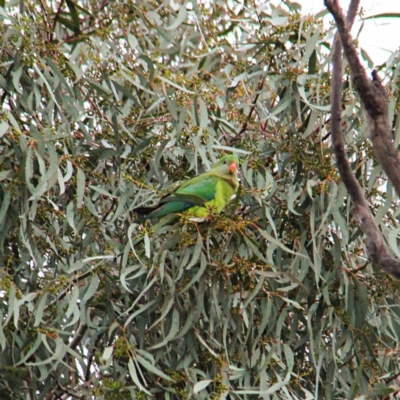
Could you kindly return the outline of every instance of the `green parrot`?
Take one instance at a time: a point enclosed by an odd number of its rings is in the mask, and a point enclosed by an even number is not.
[[[150,207],[139,207],[133,210],[147,219],[154,218],[159,218],[169,214],[178,213],[186,211],[195,217],[204,218],[208,216],[208,208],[211,207],[217,212],[221,212],[229,202],[237,190],[239,185],[237,171],[239,165],[239,161],[237,157],[233,155],[226,155],[213,165],[212,169],[179,185],[173,192],[161,198],[158,204]]]

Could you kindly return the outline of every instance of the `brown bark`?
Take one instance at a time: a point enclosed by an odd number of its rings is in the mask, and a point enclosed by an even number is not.
[[[344,139],[341,131],[342,85],[342,44],[349,65],[354,85],[360,97],[368,117],[371,140],[377,157],[400,197],[400,159],[392,141],[388,113],[388,100],[384,89],[375,71],[372,81],[368,79],[364,69],[361,64],[349,32],[357,12],[359,0],[351,0],[347,20],[336,0],[325,0],[325,4],[335,19],[338,29],[339,36],[336,34],[332,61],[333,65],[331,103],[331,124],[333,147],[340,175],[355,206],[355,210],[360,220],[361,227],[367,238],[367,247],[370,258],[386,272],[400,279],[400,262],[388,254],[383,238],[365,199],[362,189],[351,170],[345,147]]]

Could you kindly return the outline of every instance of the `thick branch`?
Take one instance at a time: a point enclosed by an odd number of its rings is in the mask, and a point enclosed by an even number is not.
[[[355,206],[355,210],[360,218],[361,226],[367,238],[367,247],[369,255],[373,261],[379,265],[384,270],[397,278],[400,278],[400,263],[388,254],[381,234],[366,202],[363,192],[350,167],[349,161],[346,154],[344,139],[341,132],[342,84],[342,43],[336,36],[332,60],[333,66],[331,101],[332,105],[331,112],[331,122],[332,138],[335,155],[340,175],[344,183]],[[352,0],[349,9],[347,20],[343,25],[348,37],[348,30],[351,26],[353,22],[358,8],[359,0]],[[370,81],[366,79],[368,86],[372,86]],[[364,72],[360,63],[359,67],[362,72]],[[383,114],[377,118],[385,118]],[[336,1],[334,5],[338,7]],[[387,108],[386,110],[386,118],[387,120]],[[339,10],[341,15],[343,15],[340,9]],[[358,56],[356,61],[359,63]],[[326,0],[326,4],[330,1]]]
[[[354,85],[360,96],[363,105],[367,113],[369,123],[370,135],[375,153],[390,181],[393,185],[398,196],[400,197],[400,158],[392,140],[391,131],[388,115],[388,101],[387,96],[376,71],[372,72],[373,80],[369,80],[365,71],[360,61],[352,41],[349,28],[342,11],[337,0],[325,0],[325,4],[335,19],[338,29],[345,54],[348,61],[350,70]]]
[[[341,130],[342,89],[342,45],[337,32],[335,37],[333,54],[332,59],[333,66],[331,100],[331,119],[332,139],[336,158],[340,175],[352,199],[355,204],[362,204],[367,206],[362,190],[351,170],[349,162],[346,153],[344,139]],[[350,4],[346,24],[351,27],[355,18],[359,4],[359,0],[353,0]]]

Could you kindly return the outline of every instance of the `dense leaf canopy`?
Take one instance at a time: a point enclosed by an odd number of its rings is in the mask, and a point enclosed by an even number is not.
[[[0,391],[2,399],[251,399],[322,399],[381,398],[398,389],[400,325],[399,283],[369,262],[362,234],[333,159],[330,132],[330,58],[334,28],[323,24],[324,15],[302,16],[299,4],[281,0],[279,8],[270,2],[198,1],[164,1],[20,0],[0,3],[0,97]],[[235,199],[222,215],[212,215],[207,223],[194,222],[184,216],[174,221],[135,222],[134,207],[152,204],[177,182],[206,171],[222,154],[238,154],[241,164],[241,186]],[[392,253],[400,256],[396,241],[399,230],[398,202],[373,153],[358,97],[346,74],[342,127],[351,164]],[[397,117],[399,58],[395,53],[381,69],[391,97],[390,114],[396,146],[400,139],[400,125]]]

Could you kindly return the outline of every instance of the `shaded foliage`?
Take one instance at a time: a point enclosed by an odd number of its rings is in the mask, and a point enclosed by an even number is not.
[[[333,31],[324,27],[321,17],[301,17],[299,5],[284,0],[280,7],[226,2],[191,3],[54,1],[14,1],[1,10],[0,92],[2,105],[0,117],[0,350],[1,392],[4,398],[26,399],[87,398],[226,398],[355,398],[358,394],[373,398],[397,391],[399,324],[398,282],[376,269],[368,260],[363,239],[333,161],[329,128],[330,54]],[[237,197],[223,215],[213,215],[208,223],[196,223],[184,217],[173,223],[136,224],[133,208],[151,203],[176,182],[206,170],[224,152],[241,155],[241,186]],[[393,254],[397,255],[398,221],[397,200],[374,158],[358,100],[349,81],[344,82],[343,130],[351,164]],[[387,76],[395,144],[400,140],[397,115],[399,59],[395,53],[381,69]]]

